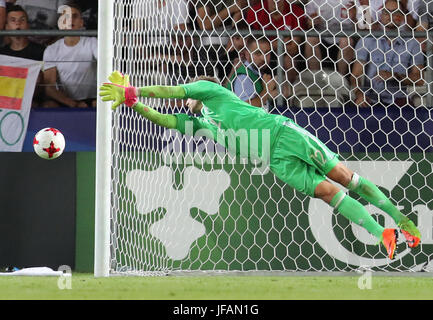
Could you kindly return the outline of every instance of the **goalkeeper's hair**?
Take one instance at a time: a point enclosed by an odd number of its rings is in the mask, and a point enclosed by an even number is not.
[[[192,79],[190,82],[194,82],[202,80],[213,82],[219,84],[221,84],[218,78],[211,76],[204,75],[200,75]]]

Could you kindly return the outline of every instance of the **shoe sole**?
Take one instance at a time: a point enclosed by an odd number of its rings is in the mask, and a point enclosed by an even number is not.
[[[407,243],[410,248],[414,248],[418,246],[420,242],[420,238],[417,237],[410,234],[408,231],[404,230],[401,229],[402,234],[405,236],[406,240]],[[410,237],[414,238],[412,240],[408,239],[408,237],[409,236]],[[404,233],[408,234],[408,236],[404,235],[406,234]]]
[[[398,225],[399,228],[401,233],[404,235],[406,242],[410,248],[414,248],[418,246],[420,242],[421,238],[414,235],[408,231],[404,229],[403,229],[401,225]],[[406,234],[410,237],[414,238],[411,240],[410,241],[406,235]],[[418,232],[419,234],[419,232],[415,225],[413,225]]]
[[[391,256],[388,254],[388,258],[392,260],[395,259],[395,253],[397,249],[398,235],[398,233],[396,229],[394,229],[395,243],[394,250],[393,248],[392,256]],[[388,249],[387,252],[388,253]]]

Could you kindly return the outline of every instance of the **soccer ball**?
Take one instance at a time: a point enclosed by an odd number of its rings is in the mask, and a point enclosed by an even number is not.
[[[39,131],[35,136],[33,141],[33,145],[35,153],[40,157],[44,159],[48,159],[49,160],[57,158],[63,153],[65,146],[65,140],[63,134],[58,130],[54,128],[44,128]]]

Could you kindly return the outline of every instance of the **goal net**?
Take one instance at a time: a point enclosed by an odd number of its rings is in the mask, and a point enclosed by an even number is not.
[[[377,184],[402,212],[414,221],[423,235],[419,248],[410,250],[400,236],[395,260],[390,261],[377,239],[332,210],[326,203],[298,192],[281,181],[259,162],[246,161],[230,154],[220,145],[201,135],[183,135],[179,132],[158,127],[123,105],[112,113],[111,128],[110,255],[109,274],[157,275],[175,272],[322,271],[353,271],[363,268],[379,271],[433,271],[433,177],[432,170],[433,98],[432,94],[433,4],[429,1],[409,0],[399,6],[394,0],[355,0],[315,0],[295,1],[273,0],[114,0],[113,20],[113,69],[129,75],[133,86],[174,85],[186,83],[201,75],[214,76],[242,99],[276,114],[287,116],[316,136],[335,152],[348,167]],[[142,102],[163,113],[189,113],[184,101],[172,99],[142,99]],[[343,188],[348,193],[363,204],[380,224],[386,227],[397,227],[391,217]]]

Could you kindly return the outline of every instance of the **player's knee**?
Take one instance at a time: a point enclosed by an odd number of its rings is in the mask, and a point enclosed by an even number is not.
[[[328,174],[327,176],[334,181],[344,186],[348,185],[352,179],[353,173],[354,172],[342,164],[338,163]]]
[[[340,189],[339,188],[328,181],[325,180],[318,185],[315,190],[315,198],[319,198],[328,203],[330,203],[333,197],[338,193]]]

